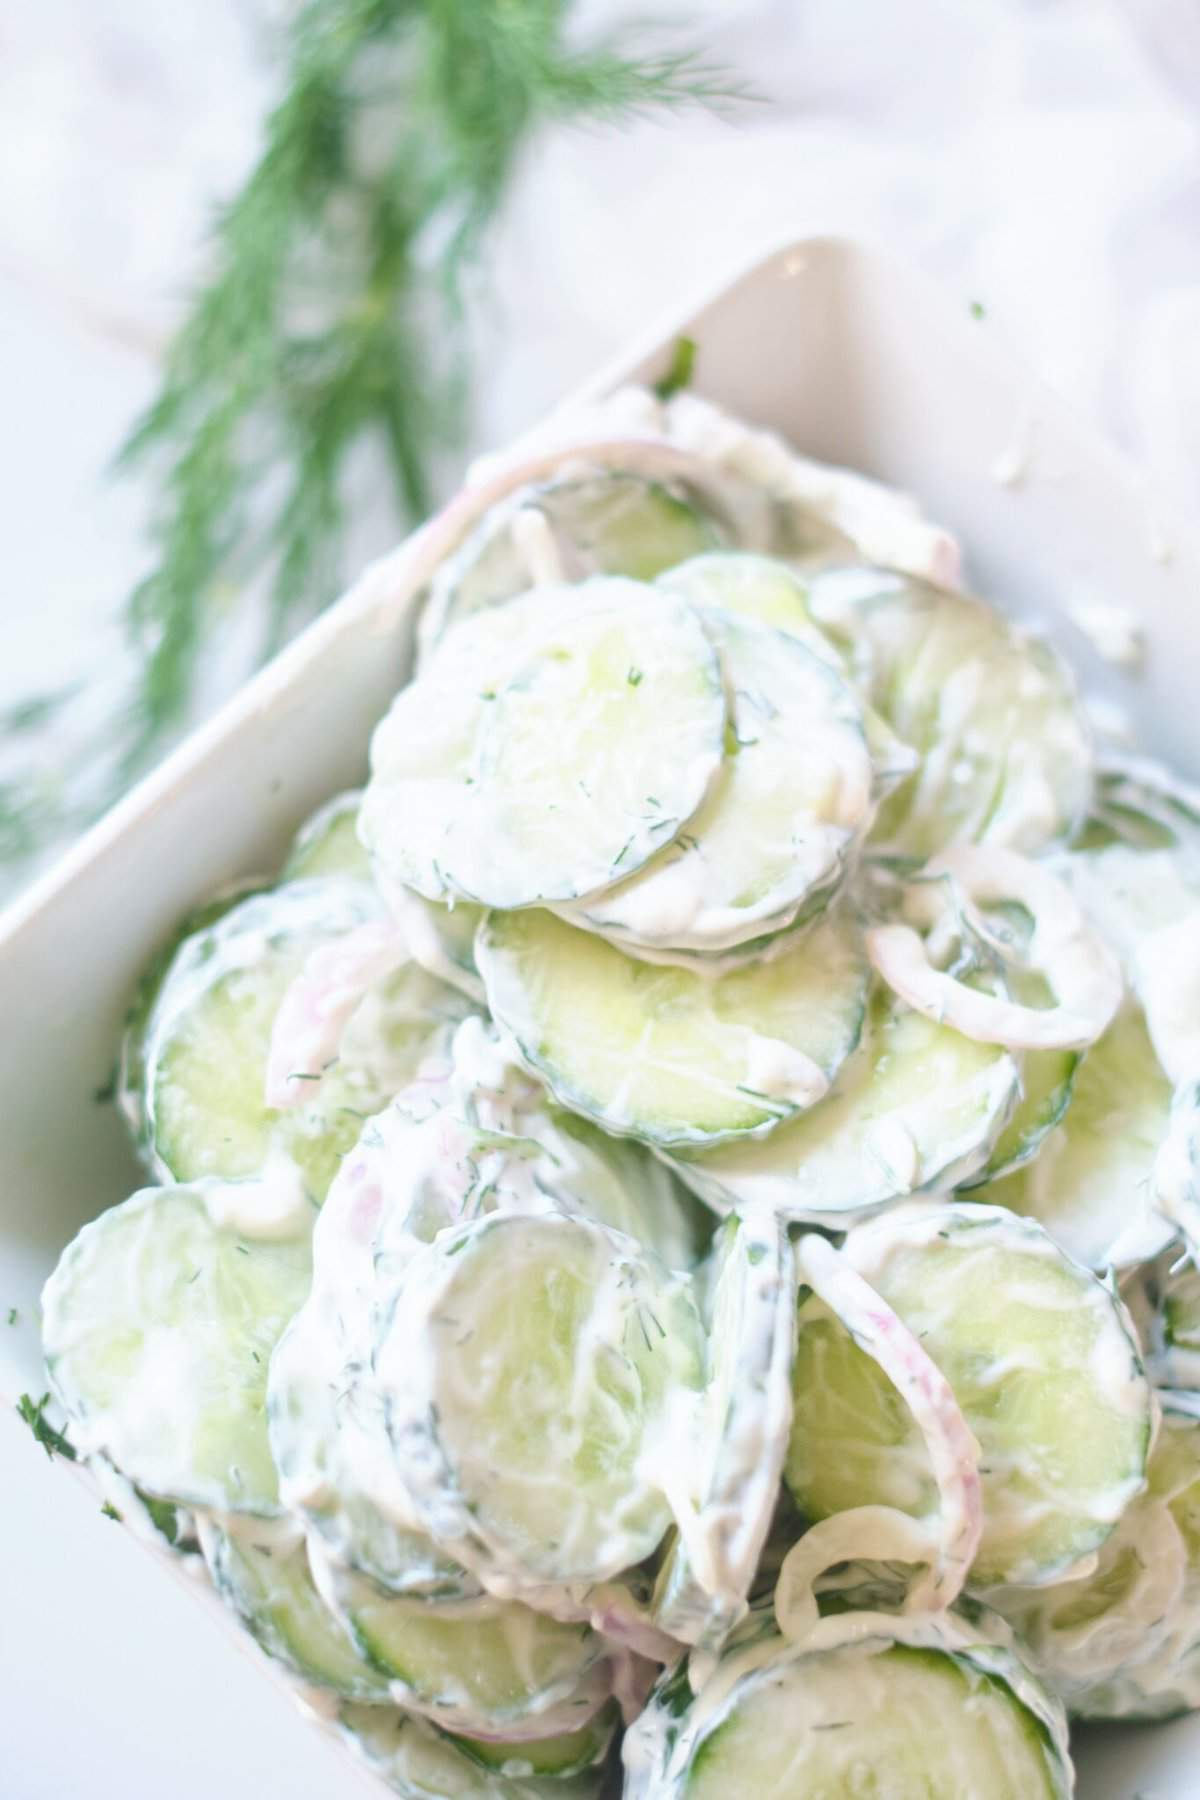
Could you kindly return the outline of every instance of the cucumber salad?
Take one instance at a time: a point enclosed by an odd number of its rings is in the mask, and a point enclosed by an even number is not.
[[[82,1229],[44,1290],[46,1369],[72,1441],[121,1517],[199,1573],[327,1727],[405,1800],[1055,1800],[1074,1791],[1067,1720],[1160,1719],[1200,1705],[1200,795],[1163,767],[1097,746],[1069,672],[1049,645],[964,588],[955,541],[907,500],[859,476],[809,462],[694,395],[625,390],[491,463],[412,543],[416,670],[374,732],[365,788],[336,796],[302,829],[278,874],[207,897],[148,966],[122,1044],[120,1095],[149,1184]]]

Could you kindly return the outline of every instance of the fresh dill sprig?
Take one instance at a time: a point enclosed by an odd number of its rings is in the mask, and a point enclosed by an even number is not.
[[[63,1432],[54,1427],[45,1417],[45,1408],[49,1405],[51,1397],[48,1392],[35,1402],[28,1394],[21,1394],[16,1407],[17,1413],[30,1428],[36,1440],[44,1449],[49,1459],[58,1454],[71,1461],[77,1460],[75,1448]]]
[[[569,0],[305,0],[286,31],[284,95],[266,118],[258,162],[213,225],[211,270],[168,350],[161,388],[119,451],[117,468],[148,467],[158,488],[150,525],[153,561],[127,601],[123,623],[138,667],[126,717],[105,734],[114,790],[126,784],[189,715],[205,650],[234,609],[264,608],[257,652],[263,658],[330,599],[340,585],[351,460],[367,445],[382,453],[393,535],[429,510],[432,455],[460,439],[467,379],[463,327],[464,279],[507,192],[516,161],[541,126],[554,122],[615,123],[648,113],[744,99],[744,90],[692,52],[639,51],[608,39],[580,49],[566,42]],[[65,780],[49,792],[21,779],[0,785],[0,860],[17,859],[112,796],[112,791],[78,798]]]

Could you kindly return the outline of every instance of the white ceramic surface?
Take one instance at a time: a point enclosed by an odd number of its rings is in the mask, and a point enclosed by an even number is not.
[[[658,327],[588,388],[659,372],[680,329],[699,339],[698,387],[746,418],[781,429],[805,452],[854,466],[919,493],[930,513],[962,534],[974,584],[1014,612],[1047,624],[1090,686],[1126,706],[1142,743],[1200,775],[1194,694],[1200,669],[1194,626],[1200,552],[1149,510],[1140,480],[1011,359],[998,339],[905,269],[847,242],[814,239],[777,250],[709,298]],[[64,1244],[83,1221],[125,1194],[139,1178],[114,1109],[94,1099],[107,1080],[131,981],[183,909],[238,873],[270,867],[296,824],[319,799],[361,774],[369,728],[403,675],[408,655],[403,550],[386,561],[99,825],[67,859],[0,920],[0,1071],[0,1304],[22,1315],[16,1328],[0,1327],[0,1400],[41,1387],[34,1319],[38,1290]],[[218,1657],[203,1608],[186,1606],[169,1577],[97,1517],[95,1499],[62,1471],[49,1472],[6,1422],[0,1439],[13,1532],[0,1533],[0,1628],[13,1678],[0,1692],[0,1786],[5,1800],[59,1800],[86,1791],[93,1800],[149,1800],[168,1787],[173,1799],[282,1800],[356,1791],[357,1782],[230,1647]],[[1200,1791],[1200,1719],[1149,1730],[1110,1734],[1081,1746],[1081,1800],[1195,1800]],[[1134,607],[1145,626],[1149,653],[1137,679],[1106,670],[1066,619],[1067,607],[1087,598]],[[55,1739],[25,1727],[55,1694]],[[70,1613],[63,1614],[64,1568],[71,1571]]]

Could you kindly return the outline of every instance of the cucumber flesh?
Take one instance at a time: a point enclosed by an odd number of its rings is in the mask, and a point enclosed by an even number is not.
[[[1071,1104],[1034,1159],[1009,1177],[971,1191],[973,1196],[1038,1220],[1066,1254],[1096,1270],[1126,1266],[1154,1257],[1175,1235],[1174,1226],[1154,1209],[1153,1185],[1154,1163],[1169,1126],[1172,1090],[1155,1057],[1140,1008],[1130,1001],[1100,1040],[1087,1052],[1075,1077]]]
[[[826,1619],[808,1644],[792,1647],[768,1631],[732,1648],[713,1669],[707,1658],[700,1671],[686,1665],[665,1674],[624,1743],[627,1800],[844,1800],[878,1796],[884,1800],[1068,1800],[1074,1787],[1062,1711],[1018,1659],[1002,1621],[982,1614],[975,1626],[951,1612],[906,1618],[867,1612]]]
[[[726,708],[719,663],[692,608],[628,580],[600,577],[581,589],[545,588],[458,625],[419,678],[402,690],[372,739],[372,773],[360,814],[363,836],[388,885],[408,885],[432,901],[462,899],[505,908],[571,900],[616,884],[676,836],[700,805],[723,760]]]
[[[862,1040],[840,1072],[829,1095],[809,1111],[761,1139],[747,1139],[674,1162],[682,1179],[719,1212],[738,1207],[767,1208],[792,1221],[836,1224],[923,1189],[951,1187],[981,1165],[1014,1103],[1019,1068],[1011,1055],[997,1047],[982,1045],[903,1007],[879,987],[873,995]]]
[[[1069,836],[1085,814],[1091,796],[1092,754],[1086,722],[1068,677],[1052,650],[983,603],[885,570],[848,568],[815,572],[810,583],[810,604],[818,624],[849,655],[865,694],[904,742],[921,753],[921,766],[881,807],[871,841],[880,852],[923,860],[952,844],[985,842],[1033,853]]]
[[[647,1466],[647,1451],[659,1438],[666,1410],[701,1379],[701,1326],[687,1286],[644,1257],[632,1240],[577,1219],[497,1214],[447,1232],[413,1259],[374,1354],[374,1375],[389,1399],[389,1434],[419,1519],[430,1535],[492,1585],[497,1577],[530,1588],[547,1583],[601,1581],[643,1560],[657,1546],[670,1520],[667,1502]]]
[[[476,949],[493,1016],[514,1038],[528,1064],[543,1077],[560,1103],[618,1134],[629,1134],[664,1149],[709,1145],[746,1134],[761,1134],[821,1097],[859,1038],[867,983],[859,929],[846,913],[830,913],[775,959],[709,979],[686,970],[653,966],[628,957],[590,933],[578,931],[548,913],[491,914],[481,932]]]
[[[318,1588],[368,1664],[386,1676],[392,1700],[454,1731],[493,1732],[511,1737],[546,1736],[586,1716],[587,1704],[594,1708],[609,1690],[607,1667],[600,1668],[604,1643],[585,1625],[562,1624],[513,1601],[484,1600],[432,1607],[418,1600],[383,1593],[364,1576],[341,1570],[317,1557]]]
[[[461,1733],[455,1734],[456,1745],[482,1768],[512,1779],[527,1777],[551,1777],[561,1779],[595,1769],[605,1761],[620,1723],[620,1712],[615,1702],[609,1702],[587,1723],[575,1730],[557,1736],[517,1742],[469,1737]]]
[[[1012,1589],[997,1597],[997,1605],[1021,1635],[1031,1665],[1076,1716],[1090,1718],[1137,1716],[1139,1690],[1145,1695],[1151,1714],[1164,1667],[1182,1663],[1200,1644],[1200,1420],[1166,1410],[1148,1469],[1148,1489],[1133,1501],[1116,1530],[1100,1551],[1097,1567],[1087,1578],[1044,1589]]]
[[[797,1278],[795,1261],[785,1228],[776,1218],[732,1218],[726,1223],[716,1241],[705,1278],[709,1290],[707,1380],[684,1441],[669,1443],[670,1493],[679,1535],[656,1588],[655,1619],[662,1629],[680,1640],[718,1648],[747,1611],[752,1584],[776,1509],[791,1414],[791,1369],[795,1336]]]
[[[300,1223],[292,1241],[269,1242],[243,1237],[214,1223],[214,1208],[239,1199],[234,1184],[144,1190],[85,1227],[65,1252],[43,1293],[43,1332],[48,1371],[81,1448],[106,1454],[127,1478],[156,1497],[221,1511],[273,1514],[279,1510],[277,1478],[267,1439],[264,1399],[270,1355],[282,1330],[306,1297],[312,1274],[308,1230]]]
[[[201,1545],[215,1589],[266,1653],[305,1682],[352,1700],[385,1701],[389,1695],[386,1679],[357,1649],[350,1635],[325,1606],[314,1585],[303,1541],[287,1541],[278,1533],[229,1533],[209,1519],[200,1525]]]
[[[323,805],[300,829],[292,845],[280,876],[282,882],[339,876],[369,884],[372,878],[369,858],[358,837],[357,824],[362,795],[361,790],[350,790],[337,795]]]
[[[388,1707],[350,1704],[340,1710],[337,1723],[340,1736],[356,1756],[389,1788],[404,1800],[599,1800],[604,1786],[602,1769],[589,1769],[574,1776],[514,1777],[483,1767],[469,1746],[425,1720]],[[511,1745],[514,1756],[519,1756],[525,1746]]]
[[[566,909],[563,915],[625,945],[719,952],[818,913],[839,885],[852,850],[868,823],[872,805],[872,770],[858,705],[837,674],[805,647],[764,624],[712,609],[701,616],[720,654],[731,696],[729,750],[713,787],[683,834],[631,878],[596,898]]]
[[[956,1205],[905,1209],[851,1232],[844,1252],[922,1344],[947,1380],[980,1447],[985,1532],[969,1578],[974,1587],[1064,1580],[1104,1543],[1144,1479],[1152,1405],[1128,1315],[1107,1288],[1059,1253],[1039,1226],[998,1209]],[[932,1517],[937,1504],[931,1466],[902,1395],[819,1303],[811,1299],[802,1305],[794,1382],[795,1416],[785,1475],[800,1510],[814,1520],[862,1505],[889,1505],[918,1517]]]
[[[313,1098],[284,1112],[268,1107],[263,1096],[276,1011],[311,953],[381,916],[380,902],[369,888],[325,878],[245,900],[211,928],[183,942],[164,980],[146,1033],[146,1113],[150,1140],[159,1170],[177,1180],[255,1176],[271,1161],[295,1165],[314,1200],[323,1198],[341,1157],[357,1138],[363,1119],[381,1108],[410,1078],[446,1032],[470,1010],[463,997],[411,963],[372,987],[362,1000],[343,1035],[337,1062],[314,1087]]]
[[[656,583],[700,607],[719,608],[787,634],[842,676],[846,674],[846,658],[815,622],[809,604],[808,577],[787,563],[755,553],[726,551],[700,556],[667,571]],[[876,790],[884,794],[915,770],[918,760],[872,705],[860,698],[864,733],[871,756]]]
[[[489,513],[433,579],[422,625],[422,645],[426,651],[451,626],[481,610],[504,604],[546,579],[575,582],[596,574],[620,575],[647,582],[675,564],[719,545],[723,532],[695,498],[628,471],[598,471],[576,479],[561,479],[524,488]]]

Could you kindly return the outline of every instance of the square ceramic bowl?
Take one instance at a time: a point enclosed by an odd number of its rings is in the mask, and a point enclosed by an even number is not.
[[[929,515],[962,537],[973,586],[1056,637],[1088,689],[1125,708],[1140,744],[1200,776],[1195,618],[1200,552],[1164,526],[1138,477],[1012,359],[988,321],[867,248],[825,238],[779,248],[655,330],[591,382],[581,398],[662,373],[679,332],[698,341],[697,387],[736,414],[784,433],[802,452],[859,469],[918,495]],[[120,805],[0,921],[0,1088],[0,1299],[30,1324],[0,1334],[0,1401],[41,1387],[34,1312],[40,1286],[76,1228],[139,1183],[116,1109],[94,1099],[107,1081],[130,988],[150,952],[187,908],[236,875],[272,867],[299,821],[327,795],[362,778],[369,733],[409,666],[411,613],[404,547],[383,562]],[[187,1716],[197,1759],[215,1755],[224,1800],[258,1800],[264,1789],[258,1763],[245,1755],[246,1714],[228,1714],[224,1675],[155,1568],[137,1577],[140,1612],[103,1619],[115,1666],[89,1670],[94,1713],[110,1736],[80,1734],[78,1791],[146,1800]],[[1081,1800],[1195,1800],[1200,1791],[1200,1717],[1157,1728],[1105,1732],[1080,1744]],[[332,1791],[329,1755],[259,1687],[271,1741],[272,1792],[304,1799]],[[1132,608],[1145,631],[1146,655],[1137,675],[1115,673],[1069,620],[1073,608],[1100,603]],[[137,1691],[138,1656],[167,1658],[188,1684],[184,1712],[148,1715]],[[14,1561],[10,1587],[54,1594],[65,1546],[35,1533]],[[94,1557],[71,1589],[71,1616],[81,1630],[114,1602]],[[21,1763],[9,1800],[39,1800],[52,1789]],[[127,1743],[122,1769],[97,1774],[95,1745]],[[227,1653],[228,1682],[256,1683],[243,1660]],[[12,1452],[9,1480],[30,1482],[34,1464]],[[184,1757],[176,1792],[191,1794]],[[45,1670],[48,1694],[65,1673]]]

